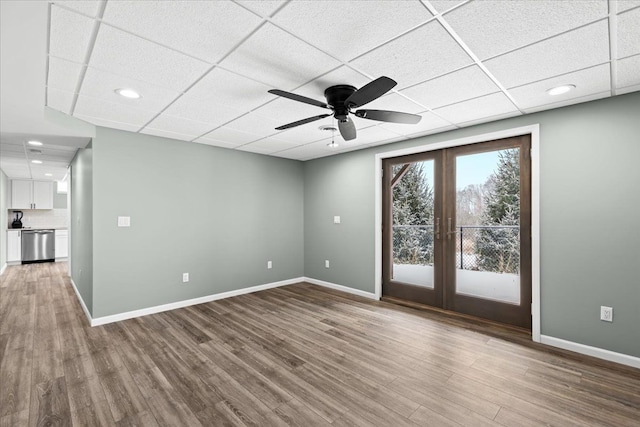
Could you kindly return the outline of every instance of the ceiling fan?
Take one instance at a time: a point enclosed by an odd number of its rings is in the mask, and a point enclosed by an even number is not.
[[[389,77],[382,76],[358,89],[349,85],[337,85],[327,88],[324,92],[326,103],[303,96],[277,89],[268,90],[269,93],[322,108],[334,110],[330,113],[311,117],[297,121],[275,128],[277,130],[284,130],[328,117],[333,115],[338,122],[339,130],[344,140],[352,140],[356,138],[356,128],[348,114],[354,114],[358,117],[367,119],[394,123],[415,124],[421,120],[421,116],[412,114],[394,111],[359,109],[353,112],[352,110],[368,103],[382,96],[398,84]]]

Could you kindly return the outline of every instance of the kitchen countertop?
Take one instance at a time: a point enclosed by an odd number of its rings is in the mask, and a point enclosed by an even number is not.
[[[16,228],[12,228],[8,227],[6,231],[10,231],[14,230],[16,231],[37,230],[52,230],[50,229],[57,230],[68,230],[68,226],[48,227],[42,227],[38,226],[40,227],[30,227]]]

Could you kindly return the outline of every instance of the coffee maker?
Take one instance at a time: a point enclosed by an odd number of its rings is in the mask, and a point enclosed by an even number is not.
[[[23,212],[21,211],[14,211],[15,217],[14,221],[12,223],[11,227],[15,229],[18,228],[23,228],[23,224],[22,224],[21,220],[23,216]]]

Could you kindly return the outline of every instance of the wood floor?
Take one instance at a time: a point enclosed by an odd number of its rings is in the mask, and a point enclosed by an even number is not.
[[[65,274],[65,263],[9,267],[0,279],[0,426],[32,425],[203,426],[247,425],[338,426],[499,426],[587,426],[591,425],[638,426],[640,418],[640,371],[531,343],[528,336],[514,331],[467,320],[364,299],[306,284],[293,285],[98,327],[90,328]]]

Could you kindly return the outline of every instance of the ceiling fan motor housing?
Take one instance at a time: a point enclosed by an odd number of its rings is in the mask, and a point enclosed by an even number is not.
[[[338,85],[330,87],[325,90],[324,95],[327,101],[327,104],[333,107],[335,118],[340,121],[344,121],[348,120],[349,106],[345,105],[345,101],[357,90],[355,87],[348,85]]]

